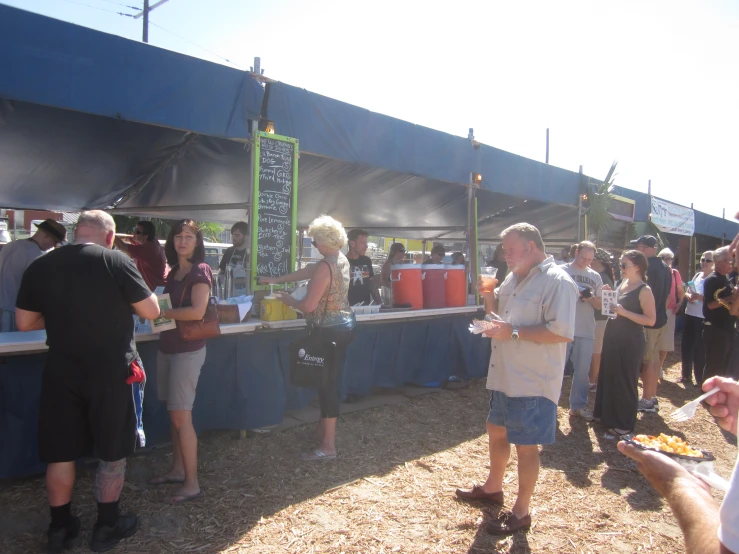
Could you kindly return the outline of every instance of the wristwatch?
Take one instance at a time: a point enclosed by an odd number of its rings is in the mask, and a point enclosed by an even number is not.
[[[511,337],[513,340],[517,340],[520,338],[519,331],[519,327],[517,326],[513,326]]]

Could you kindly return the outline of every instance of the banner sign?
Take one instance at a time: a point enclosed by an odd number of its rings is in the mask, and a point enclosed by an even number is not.
[[[695,219],[693,209],[673,204],[657,198],[651,197],[651,221],[660,231],[670,233],[689,236],[694,235],[695,225]]]

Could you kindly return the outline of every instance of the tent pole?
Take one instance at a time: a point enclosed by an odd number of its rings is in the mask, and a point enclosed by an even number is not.
[[[581,235],[582,213],[582,199],[583,189],[582,185],[583,179],[583,166],[581,165],[579,166],[580,182],[580,191],[578,195],[578,207],[577,236],[576,241],[578,244],[581,240]]]
[[[476,286],[477,282],[480,264],[479,261],[478,230],[478,200],[475,195],[474,202],[474,216],[473,237],[472,241],[474,252],[469,261],[471,273],[471,283],[474,288],[475,292],[476,305],[480,305],[479,293]]]
[[[690,280],[694,274],[695,256],[695,231],[690,239],[689,246],[689,253],[688,280]],[[693,210],[693,203],[691,203],[691,210]]]

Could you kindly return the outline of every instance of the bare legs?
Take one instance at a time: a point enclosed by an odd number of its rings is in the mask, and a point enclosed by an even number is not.
[[[197,477],[197,437],[192,422],[192,412],[188,410],[175,410],[170,412],[173,457],[172,466],[169,473],[162,478],[173,482],[183,480],[183,485],[174,499],[192,496],[199,493],[200,489]]]
[[[642,396],[645,399],[649,400],[657,396],[657,383],[659,375],[659,359],[652,361],[644,362],[642,366],[641,377],[643,387]]]
[[[326,454],[336,454],[335,438],[337,418],[321,418],[319,422],[319,431],[318,429],[320,444],[319,449]]]
[[[72,492],[76,474],[75,462],[48,463],[46,474],[46,485],[49,505],[53,507],[62,506],[70,502],[72,497]]]
[[[531,500],[539,474],[539,450],[537,445],[515,445],[518,457],[518,495],[515,503],[511,511],[516,517],[521,518],[528,514]],[[507,439],[506,428],[493,425],[488,422],[487,429],[489,438],[490,468],[488,478],[482,486],[483,492],[492,493],[502,491],[503,480],[507,463],[510,456],[510,444]]]
[[[601,358],[601,353],[596,354],[592,354],[591,363],[589,374],[589,380],[590,384],[596,384],[598,380],[598,375],[600,366]]]

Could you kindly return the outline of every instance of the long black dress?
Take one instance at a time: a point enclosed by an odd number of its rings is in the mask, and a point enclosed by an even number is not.
[[[606,326],[595,400],[594,416],[601,419],[602,424],[607,427],[633,431],[636,423],[638,407],[638,391],[637,386],[645,349],[645,337],[643,326],[627,318],[620,316],[614,319],[609,319]],[[618,301],[626,310],[639,314],[644,314],[638,297],[644,284],[624,294],[619,294]]]

